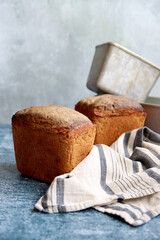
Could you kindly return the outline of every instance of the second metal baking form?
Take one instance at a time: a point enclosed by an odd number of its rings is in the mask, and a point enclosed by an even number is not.
[[[87,87],[91,90],[97,93],[108,93],[127,96],[136,100],[140,102],[144,102],[149,92],[158,78],[160,74],[160,68],[148,61],[138,55],[119,45],[111,42],[110,42],[96,46],[96,51],[93,60],[88,79],[87,83]]]

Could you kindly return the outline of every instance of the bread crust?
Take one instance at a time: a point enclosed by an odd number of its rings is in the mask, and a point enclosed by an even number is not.
[[[74,110],[59,106],[53,105],[49,105],[45,106],[33,107],[17,112],[12,118],[12,129],[16,162],[18,170],[23,174],[30,177],[47,182],[51,182],[57,176],[71,171],[79,162],[83,160],[90,151],[93,146],[95,134],[95,127],[87,117],[79,113]]]
[[[122,133],[130,131],[137,128],[143,127],[146,116],[142,106],[136,101],[126,97],[122,96],[118,96],[106,94],[104,95],[97,96],[86,98],[81,100],[75,105],[75,109],[85,115],[95,124],[96,128],[96,135],[95,139],[94,144],[105,144],[109,146],[119,137]]]
[[[67,137],[74,134],[79,133],[88,129],[89,128],[94,128],[93,124],[92,123],[86,116],[71,109],[64,107],[56,105],[45,105],[43,106],[38,106],[30,107],[26,109],[19,111],[14,114],[12,118],[12,125],[24,126],[29,128],[36,129],[46,132],[67,135]]]
[[[125,116],[130,115],[134,113],[141,113],[144,115],[146,115],[143,108],[139,103],[134,100],[127,97],[121,96],[117,96],[108,94],[104,94],[104,95],[95,96],[83,99],[78,102],[75,106],[75,110],[85,113],[86,116],[97,116],[101,117],[110,116]]]

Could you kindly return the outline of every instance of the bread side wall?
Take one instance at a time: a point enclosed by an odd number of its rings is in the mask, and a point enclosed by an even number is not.
[[[94,117],[93,116],[92,121],[96,126],[96,131],[95,144],[105,144],[109,146],[119,137],[122,133],[130,131],[137,128],[143,127],[145,119],[145,116],[142,114],[133,114],[129,116],[121,116],[107,117],[101,118],[103,117]]]
[[[17,166],[18,169],[21,173],[33,178],[48,182],[52,181],[54,177],[71,171],[88,153],[91,149],[94,141],[94,129],[91,129],[70,139],[66,139],[61,135],[51,133],[47,133],[33,129],[27,128],[23,126],[14,125],[12,128],[14,144],[15,154]]]

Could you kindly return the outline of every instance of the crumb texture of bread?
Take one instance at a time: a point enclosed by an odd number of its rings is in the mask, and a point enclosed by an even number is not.
[[[93,147],[95,132],[95,127],[87,117],[74,110],[56,105],[46,105],[48,106],[31,107],[18,112],[12,117],[12,129],[16,161],[18,170],[23,174],[30,177],[47,182],[51,182],[56,176],[70,172],[79,162],[83,160]]]
[[[118,96],[107,94],[86,98],[81,100],[75,105],[75,109],[85,115],[95,124],[96,128],[96,135],[94,144],[105,144],[109,146],[119,137],[122,133],[130,131],[137,128],[143,127],[145,122],[146,114],[144,111],[142,106],[137,102],[127,97],[122,96]]]

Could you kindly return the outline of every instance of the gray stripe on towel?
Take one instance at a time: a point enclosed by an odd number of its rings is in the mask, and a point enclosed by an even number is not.
[[[64,205],[64,179],[62,178],[57,178],[57,182],[56,191],[57,201],[58,211],[61,212],[66,212],[66,207]]]
[[[114,192],[107,186],[106,181],[106,176],[107,170],[106,159],[104,154],[102,145],[98,144],[95,146],[98,148],[100,159],[100,161],[101,175],[100,182],[101,186],[106,193],[110,195],[114,195]]]
[[[48,196],[47,192],[42,198],[41,203],[43,208],[46,210],[48,207],[47,201],[48,197],[46,196]]]
[[[128,143],[131,133],[132,132],[129,132],[125,133],[123,142],[123,146],[125,155],[125,157],[129,158],[130,156],[127,149]]]
[[[145,137],[149,139],[151,141],[155,143],[160,143],[160,134],[157,133],[146,127],[143,128],[143,133]]]
[[[141,214],[142,215],[146,214],[147,215],[148,215],[150,219],[154,217],[154,215],[149,211],[143,212],[145,211],[143,211],[138,207],[132,204],[128,204],[130,203],[124,205],[128,206],[126,205],[128,205],[134,209],[138,210]]]
[[[143,214],[145,213],[141,210],[142,209],[132,204],[126,203],[125,202],[126,207],[128,205],[134,209],[138,210],[139,211],[142,216]]]
[[[155,217],[154,216],[150,211],[148,211],[144,213],[149,216],[151,218]]]
[[[159,154],[156,152],[150,149],[150,152],[158,159],[156,160],[160,160],[160,154]]]
[[[143,128],[139,128],[141,129],[138,129],[134,140],[133,147],[133,152],[135,148],[136,147],[142,147],[143,139]]]
[[[133,173],[135,173],[139,172],[139,170],[138,163],[136,161],[132,161]]]
[[[156,167],[157,165],[152,159],[152,158],[147,155],[147,154],[142,151],[138,149],[135,149],[131,157],[129,158],[132,160],[136,162],[137,161],[141,162],[143,170],[145,170],[152,167]]]
[[[146,174],[155,180],[159,183],[160,183],[160,175],[154,171],[150,169],[149,169],[145,171]]]
[[[116,210],[120,212],[122,212],[123,211],[128,213],[132,219],[137,220],[137,217],[132,211],[125,207],[125,208],[118,206],[114,206],[112,207],[108,206],[104,206],[105,209],[111,209]]]

